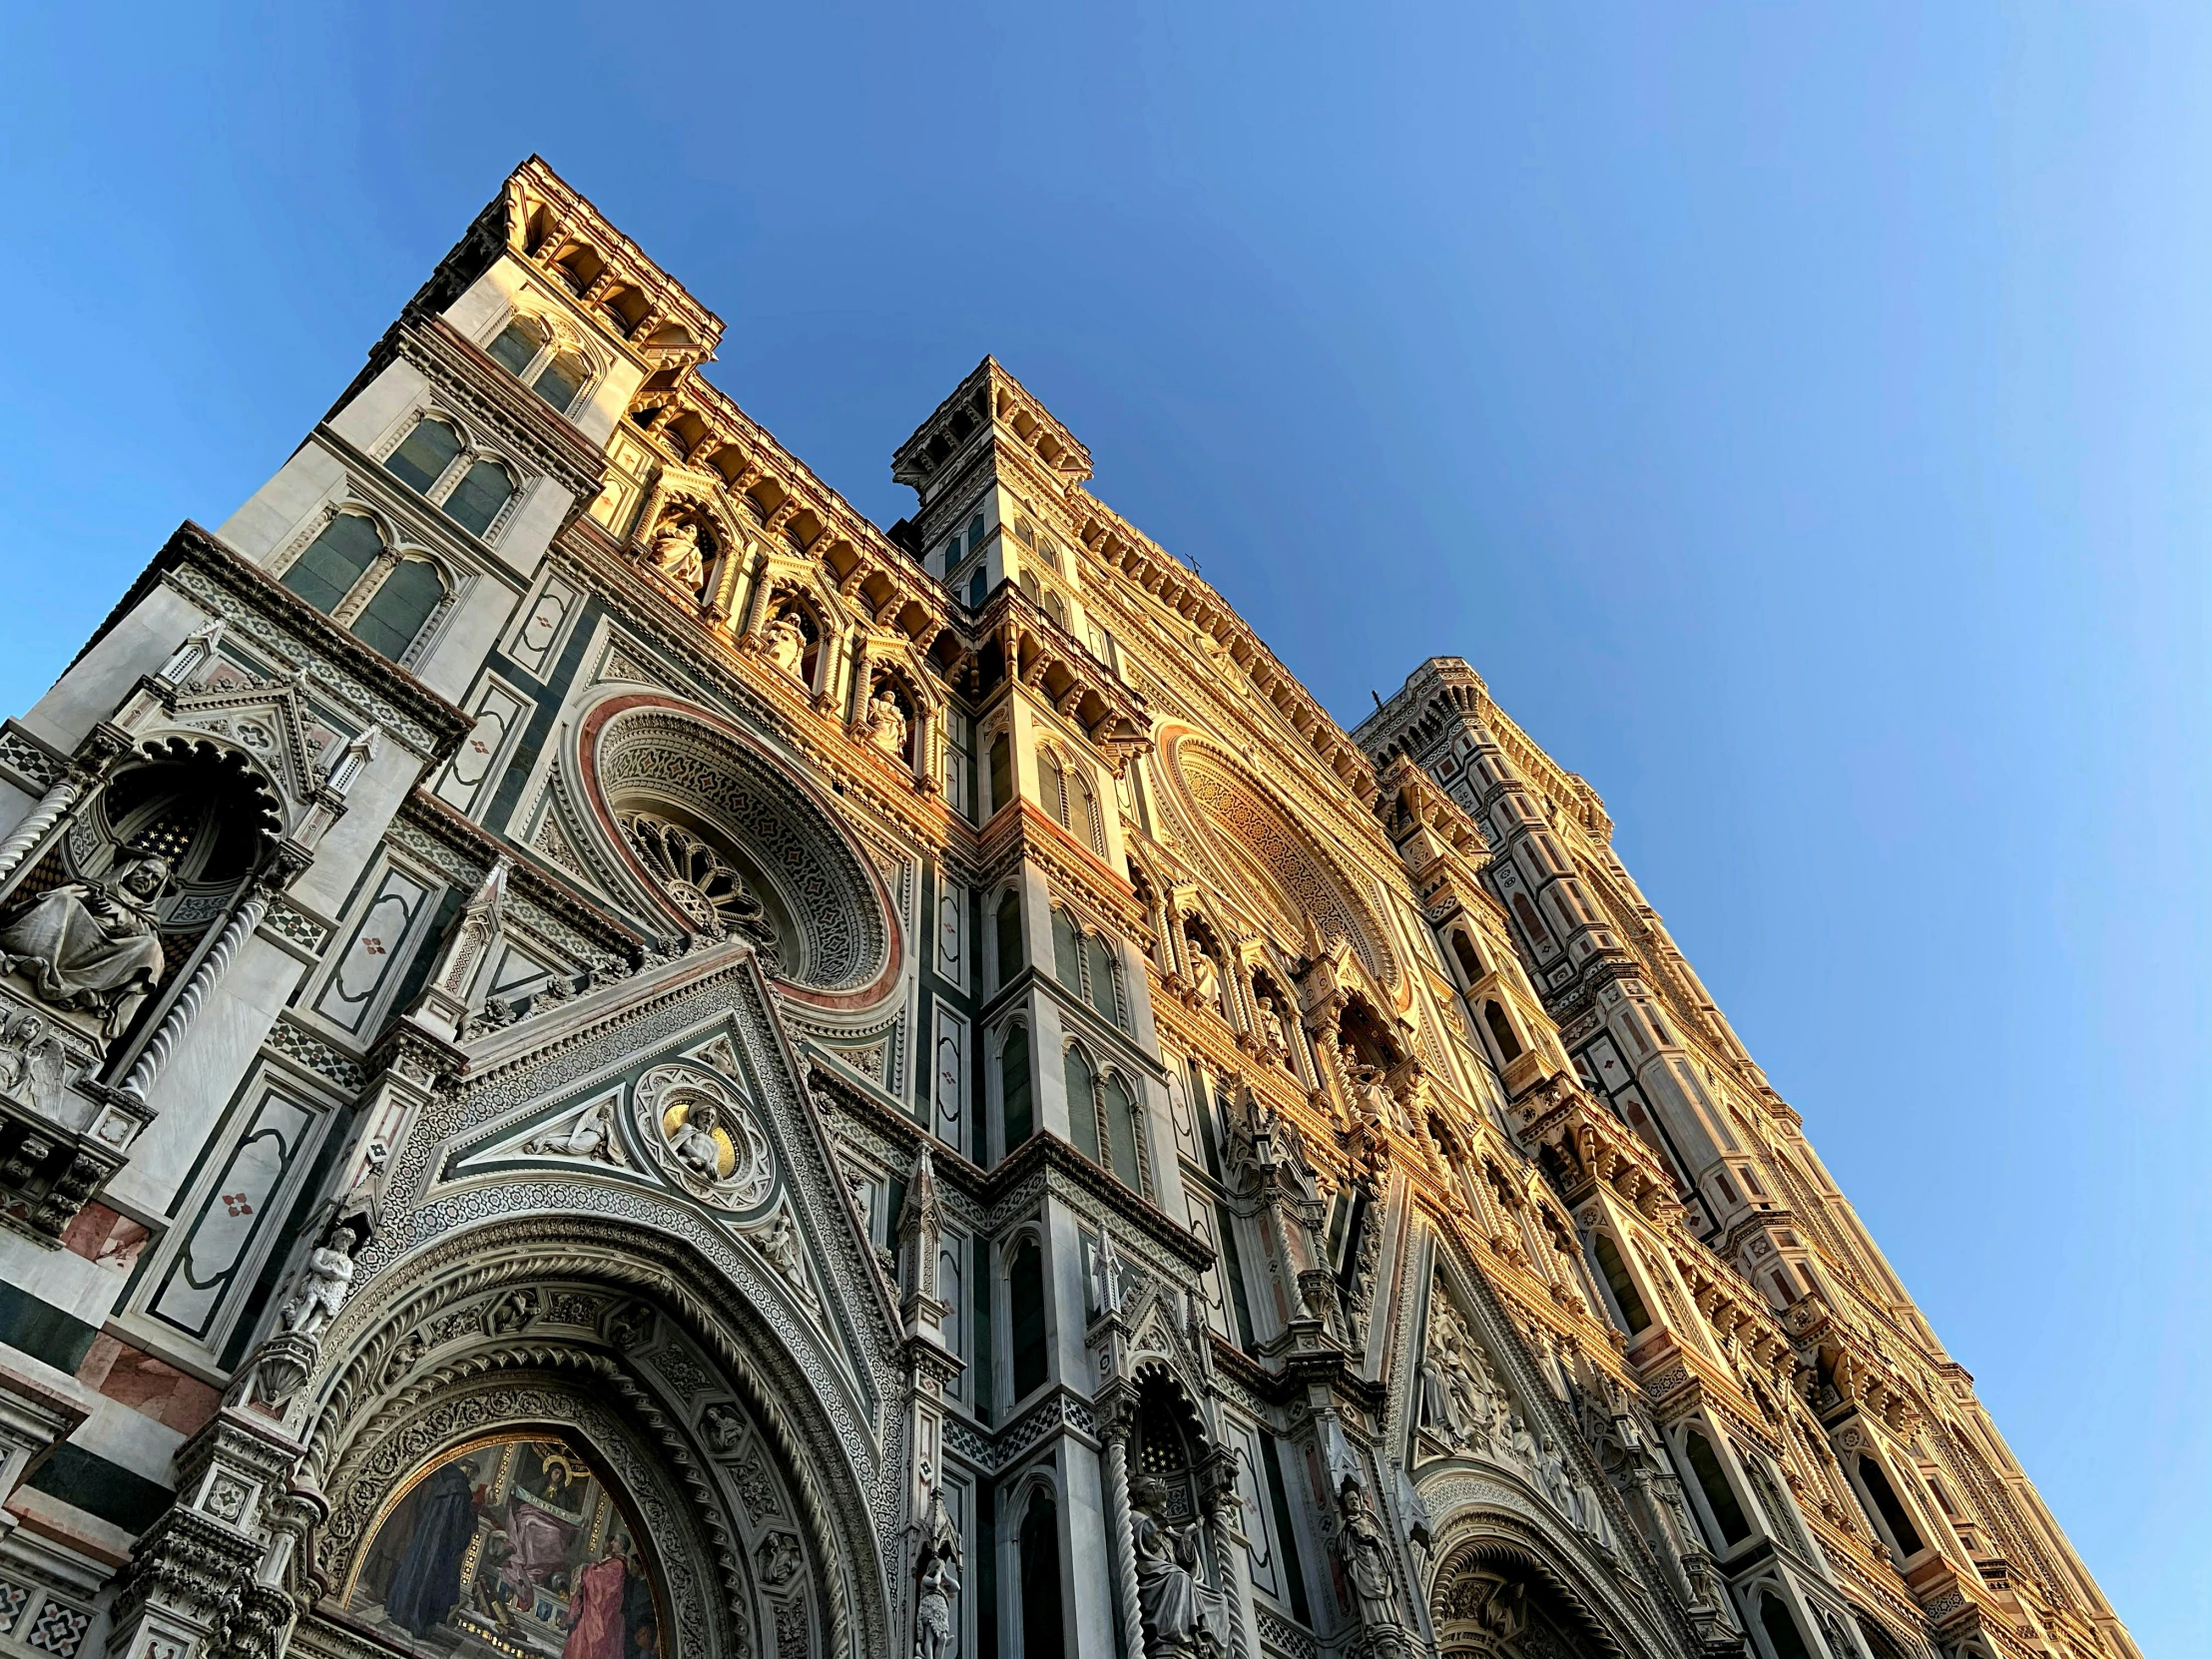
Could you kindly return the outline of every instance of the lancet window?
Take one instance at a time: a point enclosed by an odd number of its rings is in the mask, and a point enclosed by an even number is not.
[[[515,481],[504,463],[471,449],[450,419],[434,414],[422,416],[385,458],[385,469],[442,509],[448,518],[477,537],[486,537],[516,492]]]
[[[1126,1028],[1128,1022],[1121,989],[1121,970],[1117,951],[1102,934],[1085,929],[1070,910],[1056,904],[1052,911],[1055,977],[1109,1023]]]
[[[1092,1162],[1110,1170],[1121,1183],[1136,1192],[1145,1192],[1146,1152],[1137,1093],[1117,1068],[1099,1069],[1080,1044],[1070,1044],[1064,1056],[1063,1074],[1066,1088],[1072,1145]]]
[[[590,376],[589,367],[578,353],[563,346],[553,333],[519,314],[508,323],[487,349],[490,355],[559,414],[570,414]]]
[[[391,548],[376,523],[361,513],[341,509],[288,563],[279,577],[281,585],[352,632],[363,643],[394,661],[405,661],[449,596],[447,581],[437,565],[424,552]]]

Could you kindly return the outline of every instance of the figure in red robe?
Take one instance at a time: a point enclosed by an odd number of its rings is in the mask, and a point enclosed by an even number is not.
[[[569,1604],[569,1633],[561,1659],[623,1659],[625,1640],[624,1609],[627,1568],[623,1557],[611,1540],[605,1555],[578,1571]]]

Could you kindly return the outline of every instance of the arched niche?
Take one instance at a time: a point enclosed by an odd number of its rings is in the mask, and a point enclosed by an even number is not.
[[[1249,905],[1278,932],[1278,944],[1298,948],[1315,932],[1326,942],[1344,939],[1377,982],[1397,990],[1403,977],[1383,925],[1353,885],[1264,785],[1219,751],[1184,731],[1163,738],[1164,766],[1183,816],[1200,830],[1197,839],[1217,884]]]
[[[780,764],[712,714],[654,694],[613,697],[587,713],[579,735],[579,763],[597,824],[615,857],[688,933],[752,938],[781,987],[810,1000],[861,1006],[878,997],[896,973],[900,939],[889,900],[867,859],[850,844],[832,818]]]
[[[1465,1538],[1440,1560],[1430,1590],[1429,1609],[1440,1659],[1638,1659],[1657,1650],[1617,1642],[1589,1612],[1581,1598],[1531,1552],[1508,1537],[1494,1535]]]
[[[697,1259],[679,1240],[575,1217],[539,1217],[479,1226],[391,1264],[360,1288],[323,1340],[324,1363],[294,1404],[296,1431],[308,1448],[297,1478],[330,1506],[293,1573],[314,1604],[292,1640],[295,1652],[357,1655],[361,1630],[422,1659],[503,1646],[501,1615],[564,1645],[579,1606],[624,1590],[624,1617],[584,1659],[717,1659],[740,1652],[814,1657],[887,1650],[888,1588],[870,1541],[879,1531],[880,1470],[823,1406],[819,1380],[736,1299],[703,1282]],[[620,1573],[600,1565],[622,1540],[635,1547]],[[444,1555],[398,1581],[409,1551]],[[649,1650],[634,1639],[648,1603],[657,1629]],[[411,1528],[436,1523],[445,1535],[417,1543]],[[425,1599],[421,1580],[430,1563],[442,1571]],[[572,1467],[550,1476],[547,1451]],[[597,1567],[596,1592],[578,1576]]]

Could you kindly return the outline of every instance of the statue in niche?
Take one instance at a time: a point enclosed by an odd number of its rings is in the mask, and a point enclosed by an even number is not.
[[[1363,1623],[1372,1627],[1391,1627],[1398,1623],[1396,1591],[1389,1563],[1389,1550],[1365,1488],[1355,1473],[1346,1473],[1339,1491],[1339,1545],[1343,1566],[1355,1592]]]
[[[909,735],[909,722],[894,695],[889,680],[879,680],[869,699],[864,725],[869,741],[886,754],[896,758],[905,758]]]
[[[959,1573],[963,1558],[958,1531],[943,1505],[941,1491],[932,1489],[924,1542],[919,1559],[915,1628],[914,1659],[951,1659],[956,1647],[951,1601],[961,1588]]]
[[[1195,1523],[1174,1527],[1165,1517],[1167,1493],[1157,1478],[1142,1478],[1134,1484],[1135,1507],[1132,1524],[1139,1601],[1148,1636],[1148,1651],[1166,1653],[1184,1652],[1198,1633],[1200,1616],[1195,1569],[1200,1558]]]
[[[788,609],[779,613],[770,623],[765,633],[765,644],[768,657],[780,669],[796,678],[805,679],[804,667],[808,644],[805,632],[794,611]]]
[[[647,550],[654,567],[673,581],[695,593],[703,587],[705,573],[705,552],[698,526],[687,516],[673,514],[662,519],[648,539]]]
[[[150,854],[129,860],[104,878],[60,884],[39,896],[0,932],[0,971],[24,972],[41,999],[60,1007],[102,1014],[104,1034],[111,1038],[121,1031],[163,973],[166,961],[159,936],[156,903],[173,885],[169,860]]]
[[[354,1274],[354,1261],[333,1239],[327,1237],[309,1255],[295,1293],[280,1311],[280,1325],[286,1333],[317,1338],[341,1310]]]

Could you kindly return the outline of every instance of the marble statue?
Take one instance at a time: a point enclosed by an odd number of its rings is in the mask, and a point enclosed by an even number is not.
[[[171,865],[159,856],[135,857],[104,878],[64,883],[44,892],[0,931],[0,968],[26,974],[40,998],[56,1006],[101,1014],[109,1037],[120,1031],[162,975],[166,963],[155,905],[171,885]]]

